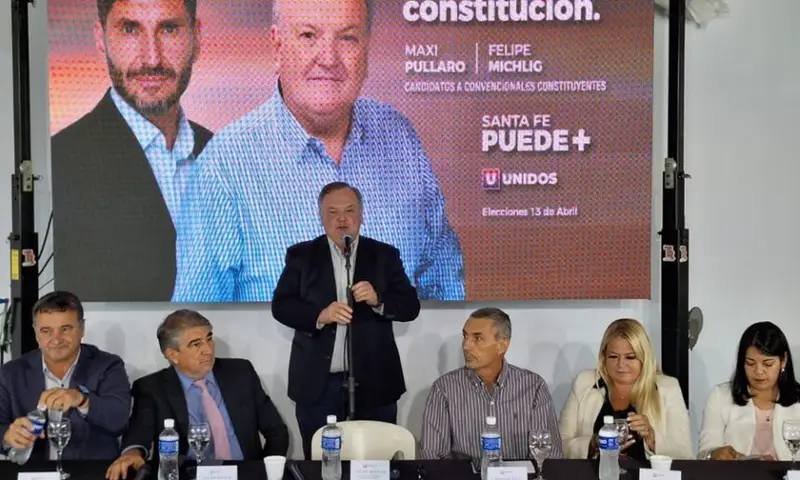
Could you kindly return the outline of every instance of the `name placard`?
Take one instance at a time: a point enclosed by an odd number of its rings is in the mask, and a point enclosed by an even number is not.
[[[17,480],[61,480],[58,472],[23,472],[18,473]]]
[[[234,466],[201,466],[197,467],[197,480],[238,480],[238,473],[237,466],[233,465]]]
[[[515,460],[511,461],[503,460],[501,463],[502,466],[511,467],[526,467],[528,475],[536,474],[536,471],[533,462],[529,460]]]
[[[388,460],[352,460],[350,464],[350,480],[390,480],[390,464]]]
[[[800,480],[800,470],[789,470],[791,471],[787,471],[786,480]]]
[[[639,470],[639,480],[681,480],[681,472],[673,470],[666,471],[662,471],[643,468]]]
[[[526,466],[515,466],[502,465],[498,466],[492,466],[487,468],[487,480],[527,480],[528,476],[528,471]]]

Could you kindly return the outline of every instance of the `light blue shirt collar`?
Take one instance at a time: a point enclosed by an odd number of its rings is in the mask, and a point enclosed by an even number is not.
[[[113,102],[133,133],[144,152],[155,142],[161,139],[166,149],[166,141],[160,130],[123,99],[113,86],[109,91]],[[188,120],[180,108],[178,124],[178,133],[172,151],[173,157],[177,159],[176,164],[188,158],[194,150],[194,135]]]
[[[195,381],[183,373],[178,370],[177,368],[173,367],[179,379],[185,395],[193,385]],[[205,378],[206,382],[211,384],[219,390],[213,371],[210,371]]]
[[[302,151],[306,148],[316,148],[324,152],[324,146],[320,140],[308,134],[290,110],[283,99],[280,86],[279,80],[269,101],[275,108],[277,125],[283,125],[279,132],[282,138],[282,144],[288,146],[293,150],[289,158],[294,158],[298,161],[303,161]],[[366,139],[367,131],[366,126],[359,111],[357,102],[353,104],[350,130],[344,148],[351,142],[356,141],[362,142]]]

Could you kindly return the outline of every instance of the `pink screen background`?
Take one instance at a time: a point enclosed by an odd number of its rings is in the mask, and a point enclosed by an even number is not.
[[[650,248],[653,28],[653,4],[648,0],[594,1],[595,10],[602,13],[602,21],[585,23],[535,22],[520,24],[411,24],[402,19],[402,1],[376,1],[367,80],[362,94],[395,105],[415,126],[442,185],[450,221],[460,238],[465,262],[467,299],[649,298],[650,292]],[[216,1],[200,0],[198,15],[203,27],[202,52],[181,102],[189,117],[215,132],[265,101],[274,87],[274,67],[268,39],[271,2],[258,0]],[[91,28],[97,17],[94,0],[49,0],[50,53],[50,131],[54,134],[92,109],[110,85],[105,62],[95,47]],[[550,153],[484,153],[480,151],[481,115],[551,113],[555,128],[584,129],[592,136],[592,145],[586,152]],[[404,70],[406,44],[438,44],[443,56],[472,59],[476,42],[484,48],[487,43],[530,43],[546,69],[540,74],[407,75]],[[512,93],[481,94],[405,93],[405,82],[421,80],[486,80],[490,79],[545,80],[605,79],[608,88],[604,92]],[[508,187],[499,192],[481,189],[481,168],[496,167],[505,171],[558,172],[557,186]],[[579,206],[579,216],[529,219],[482,217],[482,208],[539,206]]]

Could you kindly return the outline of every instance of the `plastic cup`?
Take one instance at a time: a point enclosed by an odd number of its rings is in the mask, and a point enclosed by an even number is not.
[[[671,468],[672,458],[668,456],[664,455],[653,455],[650,457],[650,461],[652,469],[658,471],[669,471]]]
[[[286,458],[285,456],[275,455],[271,455],[273,456],[268,456],[263,459],[264,462],[268,480],[282,480],[285,466]]]

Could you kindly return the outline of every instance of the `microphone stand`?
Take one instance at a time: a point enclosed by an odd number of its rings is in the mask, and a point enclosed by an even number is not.
[[[347,326],[345,341],[345,350],[348,367],[348,372],[345,386],[348,396],[348,407],[347,420],[355,420],[355,400],[356,382],[354,372],[354,361],[352,341],[353,337],[352,333],[354,316]],[[355,314],[355,302],[352,294],[351,267],[351,243],[346,240],[346,247],[344,253],[345,259],[347,302]]]

